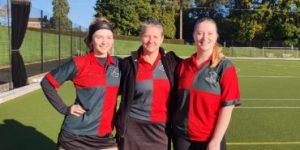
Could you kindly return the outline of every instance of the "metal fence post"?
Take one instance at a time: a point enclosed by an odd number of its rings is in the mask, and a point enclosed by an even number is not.
[[[74,57],[73,56],[73,53],[72,48],[73,50],[72,44],[73,46],[73,42],[72,39],[73,41],[72,35],[73,37],[72,23],[71,21],[70,35],[70,58]]]
[[[61,17],[59,14],[59,32],[58,37],[59,35],[58,46],[58,63],[60,67],[61,61]]]
[[[44,22],[43,17],[43,10],[41,10],[41,30],[40,28],[41,36],[41,70],[40,71],[41,73],[44,72],[44,50],[43,47],[44,49],[43,43],[44,45],[43,40],[43,32],[44,24],[43,20]]]
[[[81,32],[82,34],[81,27],[80,25],[79,27],[79,33],[80,31],[79,35],[80,39],[79,44],[79,50],[80,48],[79,52],[80,50],[80,56],[82,52],[81,47],[82,37]]]
[[[10,73],[8,74],[9,86],[9,90],[12,90],[13,89],[12,80],[12,76],[11,78],[12,73],[11,64],[11,58],[12,60],[11,55],[11,34],[10,30],[9,17],[11,16],[9,16],[11,8],[10,9],[11,4],[10,6],[10,2],[11,1],[7,0],[7,20],[8,36],[8,56],[9,54],[8,59],[9,59],[8,68],[10,69],[8,69]]]

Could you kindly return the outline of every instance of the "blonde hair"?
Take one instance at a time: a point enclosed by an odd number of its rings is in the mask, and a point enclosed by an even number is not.
[[[145,31],[146,33],[146,28],[149,26],[154,26],[160,29],[161,30],[161,34],[162,38],[164,35],[163,28],[162,24],[158,22],[155,20],[150,20],[147,22],[142,24],[140,29],[141,31],[140,32],[140,36],[144,35]]]
[[[212,57],[212,61],[210,67],[213,68],[217,66],[225,56],[224,55],[222,52],[222,46],[217,43],[216,43],[213,48]],[[194,27],[193,35],[194,34],[195,34],[198,27],[201,23],[205,22],[209,22],[213,23],[216,27],[217,33],[218,31],[217,25],[216,23],[213,19],[206,17],[204,18],[203,18],[197,21]]]
[[[218,44],[214,44],[216,45],[213,47],[212,57],[212,61],[210,67],[213,68],[217,66],[225,56],[224,55],[222,51],[222,47]]]

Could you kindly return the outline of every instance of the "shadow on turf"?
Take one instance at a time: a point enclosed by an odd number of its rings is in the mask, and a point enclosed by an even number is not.
[[[4,124],[0,124],[0,149],[3,150],[52,150],[56,149],[56,143],[55,143],[50,139],[46,136],[38,131],[34,128],[30,126],[26,126],[19,122],[15,120],[11,119],[6,119],[8,120],[4,120]]]

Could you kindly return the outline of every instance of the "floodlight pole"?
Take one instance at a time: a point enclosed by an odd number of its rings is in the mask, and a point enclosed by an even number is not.
[[[71,21],[70,35],[70,56],[71,54],[70,58],[72,59],[73,55],[72,47],[73,43],[73,29],[72,28],[73,24]]]
[[[44,54],[43,39],[43,30],[44,24],[43,20],[44,22],[43,17],[43,10],[41,10],[41,21],[40,19],[41,23],[41,30],[40,28],[41,36],[41,73],[44,72]]]
[[[59,35],[58,39],[59,37],[58,43],[59,41],[58,46],[59,46],[58,49],[58,62],[60,67],[61,63],[61,12],[62,14],[61,10],[62,11],[60,7],[59,20],[59,26],[58,24],[59,30]]]
[[[8,36],[8,53],[9,57],[7,58],[9,58],[9,62],[11,62],[7,65],[9,65],[10,74],[8,75],[9,85],[9,90],[13,89],[13,86],[11,81],[12,79],[11,74],[12,76],[11,61],[12,59],[11,56],[12,58],[11,53],[11,35],[9,25],[9,16],[10,4],[9,2],[11,1],[7,0],[7,20]]]
[[[180,36],[179,38],[181,41],[182,37],[183,23],[182,13],[183,11],[183,5],[182,7],[183,3],[183,0],[180,0],[180,34],[179,32]]]

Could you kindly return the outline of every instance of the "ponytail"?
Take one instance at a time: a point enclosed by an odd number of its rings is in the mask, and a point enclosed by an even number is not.
[[[222,59],[223,58],[225,57],[221,50],[221,46],[220,48],[219,44],[216,44],[213,48],[212,57],[212,61],[210,67],[213,68],[217,66],[220,62]]]

